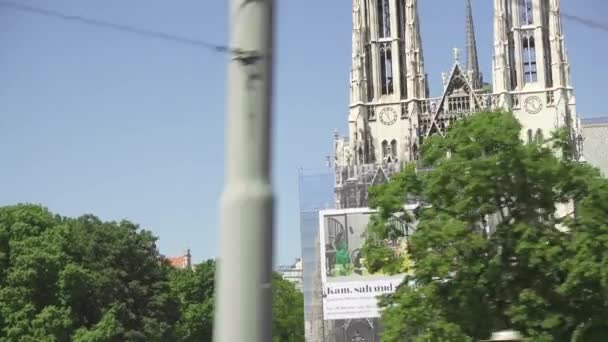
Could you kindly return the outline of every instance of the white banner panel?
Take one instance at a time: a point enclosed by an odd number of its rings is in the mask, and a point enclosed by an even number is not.
[[[325,320],[351,319],[364,318],[372,318],[380,316],[377,297],[384,294],[393,293],[402,281],[402,277],[392,277],[394,278],[378,279],[361,281],[339,282],[327,282],[324,289],[323,307]]]
[[[377,297],[384,294],[393,293],[404,278],[404,274],[394,275],[370,274],[366,267],[365,259],[361,256],[361,249],[368,235],[367,227],[371,216],[374,212],[366,208],[359,208],[355,209],[329,210],[320,212],[320,234],[321,278],[323,289],[323,311],[325,320],[357,319],[364,318],[375,318],[380,316]]]

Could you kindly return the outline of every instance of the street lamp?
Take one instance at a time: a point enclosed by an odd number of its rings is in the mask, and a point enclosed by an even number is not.
[[[583,145],[584,139],[583,135],[579,133],[575,139],[576,139],[577,149],[577,156],[578,161],[582,163],[586,162],[586,161],[583,155]]]

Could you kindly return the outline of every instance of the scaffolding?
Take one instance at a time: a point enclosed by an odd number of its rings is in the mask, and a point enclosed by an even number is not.
[[[323,319],[323,292],[321,280],[321,265],[319,231],[319,211],[327,209],[351,208],[367,206],[367,192],[370,186],[386,182],[391,175],[401,170],[401,164],[395,163],[385,164],[366,167],[353,166],[308,170],[300,169],[298,173],[300,212],[300,226],[303,270],[302,274],[303,282],[305,325],[305,338],[307,342],[349,342],[360,333],[374,341],[379,341],[379,318],[343,320],[332,321]]]
[[[305,337],[307,342],[318,342],[325,341],[325,324],[323,320],[322,299],[322,290],[320,280],[319,225],[319,210],[335,208],[334,187],[334,170],[329,168],[309,170],[298,169],[300,216],[300,228],[303,270],[302,275],[303,283],[305,325]]]
[[[368,206],[368,191],[371,186],[381,184],[388,182],[389,177],[402,170],[402,163],[379,163],[377,164],[349,165],[345,166],[336,166],[335,171],[335,199],[337,209],[356,208],[364,208]]]

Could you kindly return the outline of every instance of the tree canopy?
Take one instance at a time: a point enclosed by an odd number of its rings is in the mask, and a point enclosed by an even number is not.
[[[169,285],[166,269],[160,266],[154,238],[150,233],[129,222],[102,222],[94,216],[87,215],[76,219],[71,219],[55,216],[42,207],[29,205],[0,208],[0,340],[13,341],[162,341],[171,336],[173,323],[179,318],[179,308],[176,301],[168,295]]]
[[[46,208],[35,205],[16,205],[0,208],[0,341],[48,342],[177,341],[211,341],[213,320],[215,262],[210,260],[197,266],[195,270],[175,270],[164,262],[156,247],[156,239],[151,233],[128,221],[116,222],[104,222],[90,214],[73,219],[51,214]],[[275,334],[280,341],[303,341],[303,297],[292,284],[275,275],[273,279],[274,320]]]
[[[383,341],[470,341],[487,338],[492,331],[510,328],[521,330],[534,341],[608,341],[608,328],[605,322],[608,312],[608,183],[596,169],[568,158],[567,151],[567,133],[558,131],[549,139],[539,143],[524,144],[520,139],[521,126],[511,113],[489,112],[475,115],[455,123],[446,136],[437,135],[427,140],[422,147],[423,162],[429,171],[421,172],[410,165],[387,183],[370,189],[370,206],[379,210],[369,225],[371,233],[363,251],[372,269],[399,273],[407,269],[413,271],[396,293],[382,299],[384,332]],[[417,226],[409,238],[407,264],[377,241],[400,238],[402,234],[394,225],[395,219]],[[416,200],[420,208],[412,212],[404,210],[404,204]]]
[[[214,277],[216,266],[214,261],[208,261],[197,266],[195,270],[173,270],[171,282],[174,294],[179,298],[182,309],[181,318],[177,325],[177,335],[180,341],[211,341],[212,335],[214,298]],[[273,318],[273,338],[275,342],[304,342],[304,311],[303,294],[297,290],[294,284],[284,279],[278,274],[274,272],[272,280]]]

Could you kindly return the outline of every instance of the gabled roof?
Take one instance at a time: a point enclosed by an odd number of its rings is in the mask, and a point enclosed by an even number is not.
[[[381,166],[379,166],[376,171],[371,183],[372,186],[389,183],[388,182],[388,178]]]
[[[443,113],[444,106],[446,102],[445,99],[451,95],[458,91],[463,91],[463,93],[469,95],[473,100],[475,108],[480,108],[481,104],[470,81],[468,76],[463,71],[458,61],[456,61],[452,69],[445,89],[436,107],[432,113],[432,121],[427,130],[426,134],[427,136],[432,132],[434,128],[439,132],[442,130],[438,127],[436,120],[441,113]]]
[[[473,97],[476,106],[480,108],[480,103],[475,93],[474,88],[471,83],[467,75],[463,71],[459,63],[457,61],[454,65],[450,74],[449,80],[439,103],[439,105],[436,109],[435,114],[439,113],[443,108],[445,98],[453,94],[457,90],[461,89],[469,95]],[[462,82],[462,88],[454,88],[459,85],[458,82]]]

